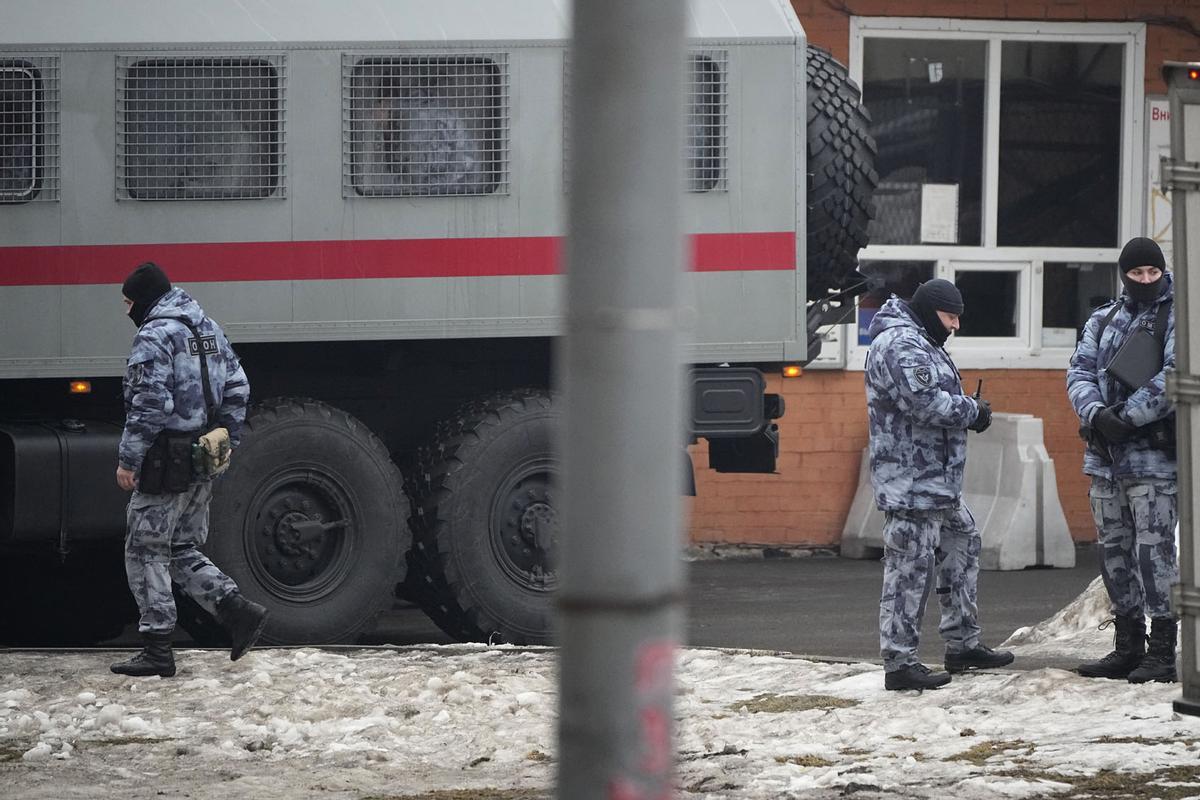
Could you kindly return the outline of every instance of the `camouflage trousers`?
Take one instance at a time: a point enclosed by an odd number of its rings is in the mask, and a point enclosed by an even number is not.
[[[1171,617],[1170,586],[1180,578],[1174,537],[1177,520],[1177,484],[1174,480],[1138,479],[1117,482],[1094,476],[1089,494],[1093,516],[1097,527],[1100,570],[1114,614],[1125,615],[1147,614],[1152,617]]]
[[[144,494],[135,490],[127,507],[127,536],[125,546],[125,561],[128,583],[140,612],[139,633],[169,633],[175,628],[177,614],[172,589],[172,583],[209,613],[215,615],[218,603],[238,588],[233,580],[223,573],[198,549],[207,540],[209,504],[212,490],[211,481],[200,481],[192,484],[188,491],[178,494]]]
[[[941,617],[939,631],[950,654],[978,647],[981,630],[978,622],[977,591],[981,542],[974,519],[967,507],[961,503],[950,509],[887,511],[883,533],[884,547],[884,571],[880,610],[880,646],[886,672],[919,662],[918,653],[922,621],[935,574]]]

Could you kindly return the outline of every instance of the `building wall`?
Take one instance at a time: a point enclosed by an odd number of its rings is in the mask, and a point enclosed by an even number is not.
[[[769,376],[770,390],[784,395],[788,410],[781,422],[781,452],[776,475],[719,475],[708,470],[704,443],[692,447],[698,494],[691,506],[690,536],[693,543],[736,543],[760,545],[836,548],[858,483],[862,452],[868,440],[863,374],[855,370],[806,370],[802,377],[785,381],[776,373]],[[850,16],[896,16],[1092,22],[1142,22],[1146,24],[1145,93],[1166,94],[1159,68],[1164,60],[1200,60],[1200,0],[853,0],[791,0],[812,44],[828,49],[844,64],[848,59]],[[1083,446],[1077,435],[1077,421],[1066,397],[1064,371],[1041,369],[1004,369],[1000,370],[963,370],[964,385],[972,392],[978,378],[984,378],[984,394],[997,412],[1028,413],[1043,419],[1046,447],[1055,464],[1059,497],[1073,537],[1079,542],[1096,539],[1087,499],[1088,479],[1081,474]]]

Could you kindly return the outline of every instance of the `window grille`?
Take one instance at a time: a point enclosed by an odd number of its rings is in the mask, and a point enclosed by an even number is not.
[[[726,189],[728,97],[727,92],[727,51],[708,50],[689,53],[689,74],[685,166],[686,187],[691,193]]]
[[[178,57],[149,59],[129,56],[118,58],[117,197],[141,200],[241,199],[283,197],[285,188],[284,149],[284,57]]]
[[[727,172],[728,64],[727,51],[720,50],[691,51],[688,55],[688,72],[685,145],[685,185],[688,192],[703,192],[727,189]],[[565,163],[569,163],[569,127],[572,121],[568,112],[571,104],[564,98],[563,150]],[[571,84],[571,61],[567,57],[564,61],[564,97]],[[564,185],[568,179],[564,173]]]
[[[509,79],[505,54],[365,57],[347,54],[343,61],[343,192],[345,196],[412,196],[506,194],[509,165]]]
[[[58,200],[59,179],[59,69],[57,57],[22,57],[10,59],[0,59],[0,203],[17,203]]]

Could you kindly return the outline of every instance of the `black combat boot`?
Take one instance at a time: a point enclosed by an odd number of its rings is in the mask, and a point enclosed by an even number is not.
[[[1172,617],[1152,618],[1148,652],[1137,667],[1128,674],[1129,683],[1162,682],[1177,682],[1176,661],[1177,621]]]
[[[112,664],[109,668],[113,673],[134,676],[150,676],[171,677],[176,674],[176,669],[171,642],[171,633],[143,633],[144,645],[142,651],[125,661]]]
[[[1115,679],[1125,679],[1143,660],[1146,650],[1146,631],[1144,615],[1140,611],[1132,615],[1125,616],[1117,615],[1113,621],[1115,625],[1114,650],[1097,661],[1083,663],[1076,668],[1076,672],[1082,676]]]
[[[235,591],[223,599],[217,607],[217,619],[230,635],[231,643],[231,660],[236,661],[252,648],[260,636],[265,626],[269,611],[263,606],[248,600],[239,592]]]
[[[946,653],[944,665],[948,673],[957,674],[976,669],[989,669],[1002,667],[1014,662],[1014,654],[1009,651],[996,651],[980,643],[975,648],[957,653]]]
[[[934,689],[945,685],[951,681],[951,676],[947,673],[932,673],[930,669],[922,664],[911,664],[885,674],[885,690],[894,690],[917,689],[917,690]]]

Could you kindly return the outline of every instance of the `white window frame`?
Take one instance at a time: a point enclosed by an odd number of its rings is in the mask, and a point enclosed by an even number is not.
[[[1066,369],[1073,347],[1042,347],[1042,280],[1044,262],[1116,262],[1122,241],[1143,233],[1145,222],[1145,23],[1100,23],[976,20],[894,17],[854,17],[850,21],[850,77],[862,86],[864,38],[953,39],[987,41],[987,69],[982,196],[983,224],[982,246],[940,245],[869,245],[858,254],[861,261],[935,261],[938,276],[952,277],[952,262],[957,269],[987,269],[998,262],[1024,264],[1021,285],[1023,335],[1014,339],[951,339],[949,348],[961,368],[1015,368]],[[999,145],[1000,80],[1001,44],[1007,41],[1115,43],[1124,46],[1118,229],[1114,247],[1098,248],[998,247],[997,240]],[[867,346],[857,344],[857,337],[843,332],[847,369],[863,369]]]

